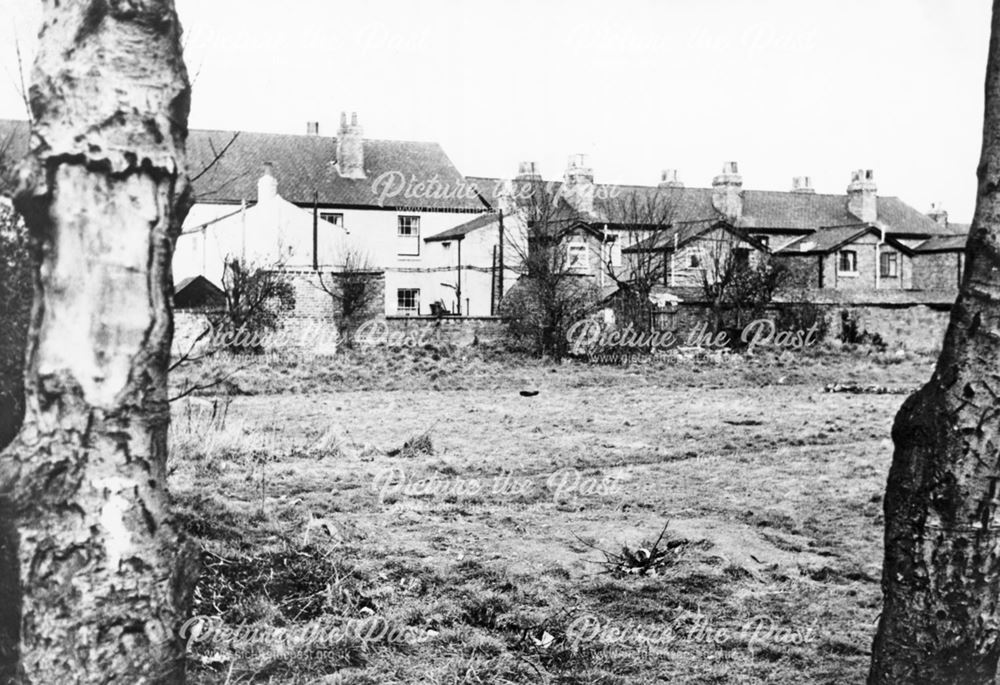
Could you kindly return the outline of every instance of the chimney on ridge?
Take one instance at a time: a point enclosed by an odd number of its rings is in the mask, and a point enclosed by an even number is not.
[[[797,176],[792,179],[793,183],[791,192],[805,194],[815,194],[815,190],[812,185],[810,176]]]
[[[341,177],[353,179],[365,179],[364,163],[363,128],[358,124],[357,113],[352,113],[349,125],[345,111],[342,112],[337,141],[337,169]]]
[[[319,136],[319,122],[313,121],[309,121],[307,124],[307,135]]]
[[[723,164],[722,173],[714,177],[712,184],[713,191],[712,200],[714,208],[725,217],[729,222],[734,224],[739,221],[742,215],[743,202],[742,195],[742,178],[738,171],[738,164],[734,160]]]
[[[269,201],[277,197],[277,182],[274,175],[272,162],[266,162],[263,166],[263,173],[258,181],[257,198],[258,203]]]
[[[947,229],[948,223],[948,213],[941,205],[941,203],[932,203],[930,209],[927,213],[928,218],[929,217],[942,227]]]
[[[661,174],[661,178],[658,187],[663,188],[683,188],[684,186],[683,182],[679,179],[679,174],[677,169],[664,169]]]
[[[877,188],[875,183],[873,169],[863,170],[859,169],[852,173],[852,179],[847,189],[848,201],[848,211],[857,218],[866,223],[874,223],[877,219]]]

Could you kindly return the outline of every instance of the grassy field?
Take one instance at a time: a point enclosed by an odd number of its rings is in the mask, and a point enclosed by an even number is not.
[[[188,637],[193,683],[854,683],[863,682],[880,599],[882,492],[891,455],[890,426],[903,397],[931,375],[931,358],[825,349],[796,354],[670,359],[625,367],[526,360],[479,351],[387,350],[325,358],[212,359],[184,366],[176,381],[178,390],[241,365],[224,383],[175,403],[171,488],[182,523],[201,547],[204,567]],[[882,387],[880,392],[825,392],[832,383]]]

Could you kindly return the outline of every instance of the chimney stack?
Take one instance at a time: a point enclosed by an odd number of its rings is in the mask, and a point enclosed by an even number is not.
[[[877,219],[877,188],[875,183],[873,169],[863,170],[859,169],[852,173],[852,179],[847,189],[848,201],[848,211],[863,222],[868,223],[874,223]]]
[[[308,135],[319,136],[319,122],[315,121],[308,121],[306,134]]]
[[[574,154],[569,156],[567,167],[565,174],[565,183],[569,185],[580,185],[593,184],[594,180],[593,170],[587,166],[586,154]]]
[[[277,196],[277,182],[274,176],[273,165],[270,161],[263,164],[263,173],[258,182],[257,199],[258,203],[265,202],[274,198]]]
[[[712,200],[714,208],[725,217],[729,222],[734,224],[742,218],[742,178],[738,171],[738,164],[734,161],[724,163],[722,173],[713,178],[712,185],[713,189]]]
[[[586,217],[594,213],[594,200],[595,188],[593,171],[587,164],[586,156],[582,154],[574,154],[569,157],[561,193],[566,200],[579,212]]]
[[[948,212],[942,207],[940,203],[932,203],[930,209],[926,214],[939,225],[944,228],[947,228],[948,224]]]
[[[810,176],[797,176],[792,179],[793,183],[791,192],[805,194],[815,194],[815,190],[812,185]]]
[[[683,182],[679,179],[679,174],[677,169],[664,169],[661,174],[661,178],[658,187],[663,188],[683,188],[684,186]]]
[[[337,140],[337,169],[341,177],[353,179],[365,179],[364,162],[363,132],[362,127],[358,124],[357,113],[352,113],[350,123],[348,124],[346,113],[342,111]]]
[[[541,180],[541,176],[538,170],[536,162],[532,161],[523,161],[518,164],[518,172],[516,176],[516,180],[529,180],[534,181]]]

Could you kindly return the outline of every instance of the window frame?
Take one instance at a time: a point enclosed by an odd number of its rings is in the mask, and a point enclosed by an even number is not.
[[[420,215],[408,214],[399,214],[397,217],[397,256],[410,257],[416,257],[420,256]],[[403,251],[404,241],[409,241],[413,241],[415,251],[411,252]],[[408,221],[407,228],[411,231],[408,233],[403,233],[404,221]]]
[[[857,264],[857,250],[839,250],[837,253],[837,273],[841,275],[857,275],[858,271]],[[848,256],[850,254],[850,269],[843,269],[844,263],[844,258]]]
[[[575,239],[566,243],[567,269],[577,272],[590,273],[590,265],[588,257],[588,247],[586,241]],[[573,254],[578,251],[582,256],[579,266],[574,266],[573,259]]]
[[[397,288],[396,310],[398,315],[419,315],[420,311],[420,288]],[[404,307],[402,303],[404,299],[404,293],[412,293],[413,307]]]
[[[344,226],[344,214],[341,212],[328,212],[320,211],[318,214],[319,219],[338,227],[343,228]],[[327,217],[339,217],[339,221],[332,221]]]
[[[879,272],[880,278],[899,278],[899,268],[900,262],[898,253],[894,251],[885,251],[880,253],[879,262]]]

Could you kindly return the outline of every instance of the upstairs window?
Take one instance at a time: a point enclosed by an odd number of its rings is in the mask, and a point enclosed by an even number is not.
[[[857,273],[857,252],[850,250],[843,250],[838,253],[838,273]]]
[[[572,242],[567,247],[567,266],[570,270],[579,271],[589,271],[589,266],[587,256],[587,247],[585,243],[579,242]]]
[[[338,227],[343,227],[344,223],[344,216],[342,213],[326,212],[319,212],[319,218]]]
[[[880,255],[880,276],[884,278],[893,278],[898,277],[898,255],[894,252],[882,252]]]
[[[420,289],[413,288],[397,289],[397,313],[405,315],[415,315],[419,314]]]
[[[399,215],[397,223],[397,237],[398,247],[397,254],[401,256],[419,256],[420,252],[419,236],[420,232],[420,217],[411,215]]]
[[[699,255],[691,254],[689,258],[689,266],[692,268],[696,268],[700,267],[700,260],[698,256]]]

